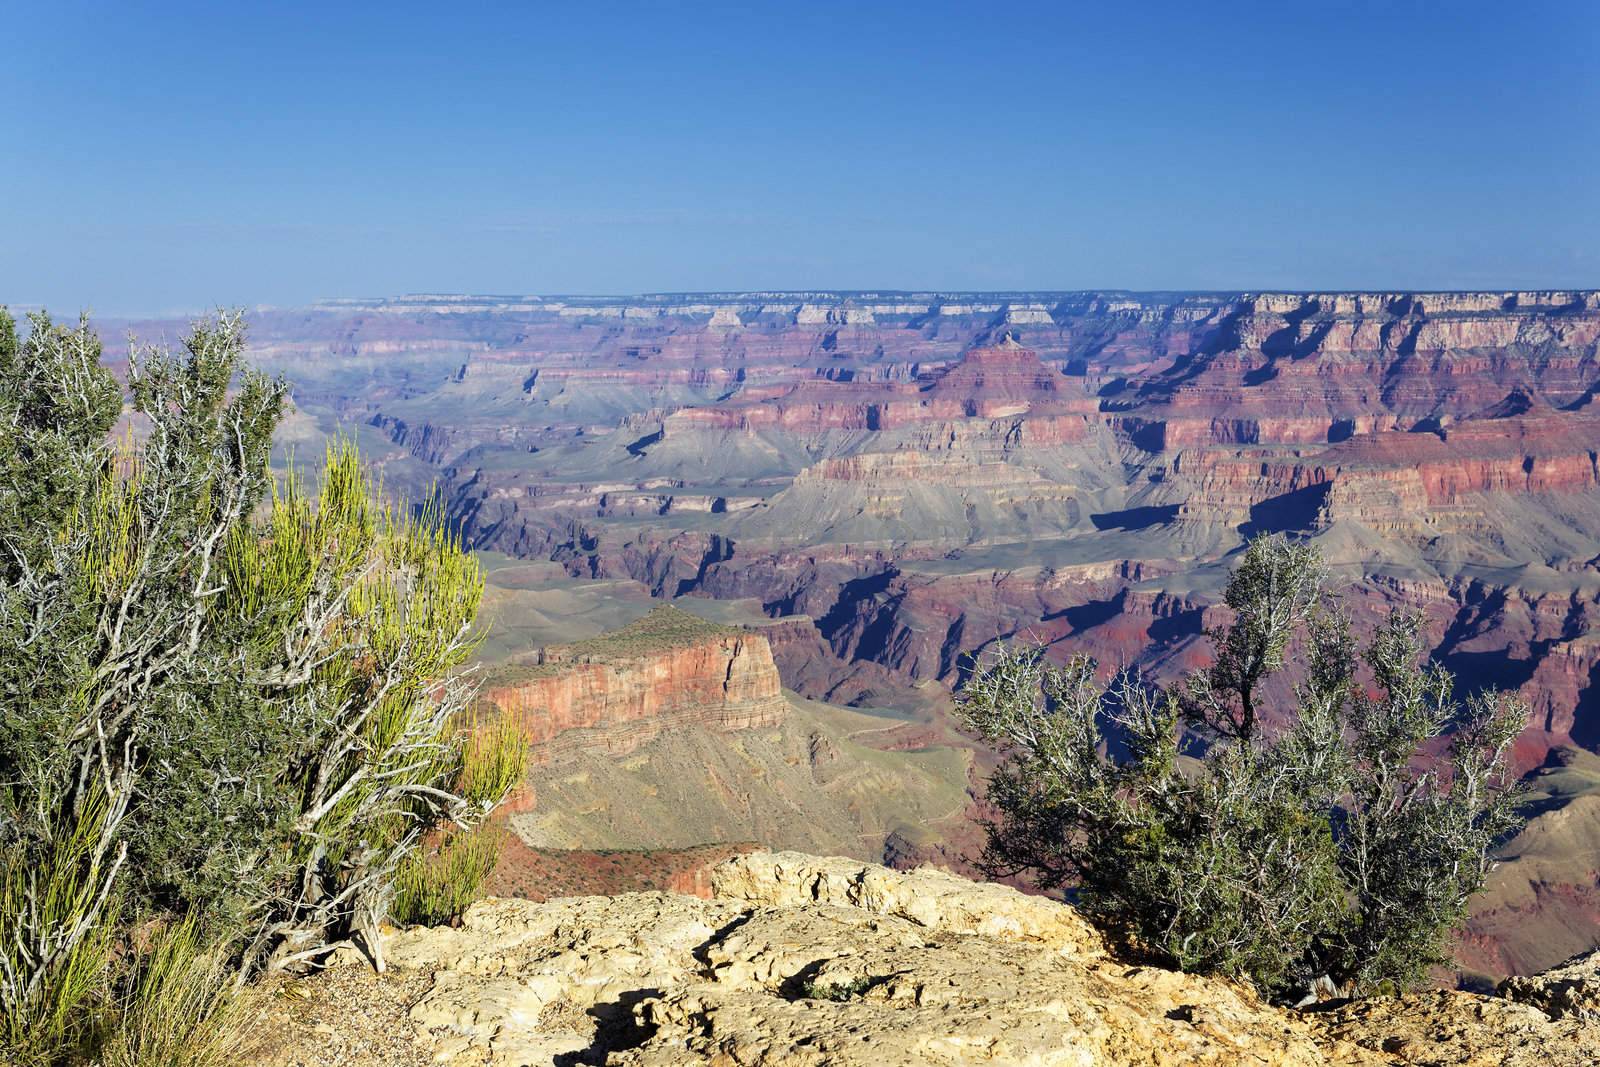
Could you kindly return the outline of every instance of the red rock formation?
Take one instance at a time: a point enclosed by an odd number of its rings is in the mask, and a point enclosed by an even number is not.
[[[1182,517],[1203,521],[1245,522],[1253,506],[1308,489],[1324,487],[1326,496],[1309,528],[1347,519],[1380,530],[1395,530],[1439,520],[1460,521],[1460,508],[1471,508],[1480,493],[1561,494],[1584,492],[1600,486],[1596,456],[1600,446],[1600,418],[1584,413],[1546,410],[1514,416],[1466,419],[1430,432],[1372,431],[1316,451],[1217,448],[1217,434],[1209,434],[1211,447],[1191,447],[1174,452],[1169,469],[1193,486],[1180,508]],[[1123,432],[1149,433],[1124,419]]]
[[[1099,407],[1094,398],[1072,390],[1070,381],[1042,363],[1035,352],[1010,341],[1002,345],[974,348],[966,352],[958,363],[927,372],[919,382],[820,378],[777,391],[744,391],[734,401],[680,411],[673,417],[680,425],[753,431],[771,429],[813,433],[831,429],[879,431],[928,421],[972,418],[1000,419],[1029,413],[1090,415]]]
[[[573,750],[593,750],[615,755],[630,752],[667,730],[687,723],[732,731],[782,722],[787,706],[769,644],[763,634],[712,627],[670,608],[661,608],[624,630],[580,645],[545,649],[542,663],[485,688],[484,697],[519,722],[528,737],[536,763],[556,759]]]

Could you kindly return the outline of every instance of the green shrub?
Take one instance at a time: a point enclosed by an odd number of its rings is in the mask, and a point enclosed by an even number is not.
[[[207,941],[198,923],[191,917],[162,930],[135,968],[127,994],[119,1009],[116,1028],[100,1058],[103,1067],[223,1067],[239,1050],[243,1040],[236,1023],[251,998],[235,988],[222,946]]]
[[[525,776],[528,759],[528,743],[526,735],[518,724],[508,718],[500,717],[487,722],[477,718],[466,728],[460,767],[454,786],[455,792],[473,804],[492,806],[506,796]]]
[[[481,893],[482,886],[498,861],[504,841],[504,830],[484,824],[469,830],[446,830],[435,847],[420,849],[408,856],[395,877],[391,917],[401,925],[439,925],[454,922]],[[524,731],[512,720],[498,716],[490,721],[475,717],[465,728],[459,767],[451,788],[470,803],[495,804],[525,777],[529,749]]]
[[[1311,548],[1273,536],[1252,541],[1227,587],[1232,624],[1209,634],[1218,651],[1214,664],[1166,692],[1125,673],[1106,688],[1085,656],[1055,667],[1038,648],[1001,647],[974,675],[962,696],[965,719],[1007,757],[987,787],[995,811],[983,862],[992,874],[1029,874],[1043,887],[1075,886],[1082,909],[1129,944],[1190,969],[1239,975],[1280,996],[1304,994],[1323,976],[1349,990],[1414,984],[1447,956],[1448,937],[1490,869],[1489,848],[1515,824],[1507,754],[1527,712],[1519,703],[1479,694],[1459,702],[1448,671],[1425,663],[1419,618],[1396,614],[1359,654],[1347,621],[1325,595],[1322,563]],[[1263,708],[1262,685],[1282,667],[1296,637],[1303,648],[1291,707]],[[1181,725],[1200,753],[1180,756]]]
[[[482,756],[462,755],[474,685],[459,669],[471,652],[483,573],[436,511],[389,508],[349,443],[330,448],[314,486],[296,474],[275,482],[267,465],[286,387],[243,367],[243,325],[236,314],[197,324],[182,355],[143,349],[130,357],[131,433],[112,440],[123,392],[100,362],[100,343],[84,323],[69,329],[36,314],[24,339],[3,310],[0,314],[0,545],[0,875],[0,1036],[10,1057],[54,1059],[94,1036],[97,1011],[117,1000],[105,962],[109,943],[148,915],[189,915],[207,949],[220,951],[237,979],[312,962],[337,946],[361,940],[377,960],[396,873],[435,826],[477,826],[521,772],[504,736],[476,742]],[[130,1017],[162,1018],[138,996],[122,1002]],[[144,987],[160,1004],[188,995],[164,984]],[[160,1051],[136,1051],[142,1062],[159,1062]]]
[[[851,980],[834,982],[821,982],[814,978],[803,981],[799,991],[801,998],[837,1002],[845,1002],[855,999],[875,985],[877,980],[869,976],[861,976]]]

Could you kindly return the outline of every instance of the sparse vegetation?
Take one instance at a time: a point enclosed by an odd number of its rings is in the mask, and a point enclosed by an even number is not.
[[[0,1039],[11,1062],[49,1064],[88,1054],[119,1064],[205,1063],[223,1057],[232,993],[252,975],[313,962],[339,945],[361,943],[382,966],[376,929],[389,915],[396,877],[428,834],[449,826],[464,841],[521,775],[520,739],[504,724],[473,737],[467,715],[474,685],[461,669],[470,651],[483,576],[435,511],[389,508],[350,444],[330,449],[314,489],[296,474],[276,483],[266,466],[286,387],[242,367],[242,320],[233,314],[196,326],[181,357],[158,348],[136,352],[130,362],[131,430],[114,437],[124,397],[86,323],[66,328],[36,314],[25,338],[0,311],[0,693]],[[482,844],[469,845],[442,873],[467,877],[483,864]],[[168,931],[143,948],[134,933],[152,924]]]
[[[1008,757],[988,786],[996,812],[984,860],[993,874],[1029,873],[1042,887],[1074,886],[1086,912],[1137,948],[1163,955],[1182,968],[1243,976],[1276,995],[1299,996],[1324,979],[1345,990],[1412,985],[1445,956],[1448,937],[1490,869],[1489,846],[1515,824],[1507,754],[1527,712],[1518,702],[1480,693],[1458,700],[1450,672],[1424,661],[1419,619],[1396,614],[1359,650],[1347,621],[1324,591],[1324,567],[1311,547],[1267,536],[1250,543],[1226,590],[1233,622],[1209,634],[1217,650],[1215,664],[1166,691],[1124,673],[1105,687],[1087,657],[1052,666],[1040,648],[1003,647],[975,673],[964,694],[964,717]],[[1263,694],[1292,689],[1278,673],[1295,649],[1293,697],[1274,707]]]
[[[877,980],[870,976],[861,976],[847,981],[823,982],[813,978],[802,982],[799,992],[802,998],[835,1002],[847,1002],[860,996],[876,984]]]

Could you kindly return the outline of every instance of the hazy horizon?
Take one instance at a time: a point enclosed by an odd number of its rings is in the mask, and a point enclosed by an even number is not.
[[[44,310],[57,321],[87,313],[91,320],[116,323],[200,318],[224,309],[239,308],[250,314],[306,310],[324,307],[335,311],[342,304],[432,299],[471,299],[513,302],[527,300],[620,302],[634,299],[657,301],[669,298],[826,297],[873,299],[921,298],[958,300],[979,297],[1003,301],[1008,297],[1069,297],[1090,294],[1121,295],[1146,298],[1219,297],[1240,294],[1309,295],[1359,293],[1406,295],[1451,293],[1572,292],[1600,292],[1600,282],[1586,285],[1540,286],[1488,285],[1470,288],[1357,286],[1333,288],[1237,287],[1206,289],[1136,289],[1117,287],[998,289],[785,288],[678,290],[639,292],[587,293],[551,291],[540,293],[480,292],[450,292],[446,291],[319,296],[298,304],[216,304],[205,306],[107,311],[92,308],[70,309],[35,303],[0,301],[15,315]]]

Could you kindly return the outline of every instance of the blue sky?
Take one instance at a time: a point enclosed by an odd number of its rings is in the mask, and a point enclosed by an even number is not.
[[[6,31],[0,47],[0,302],[123,315],[414,291],[615,293],[716,288],[1448,288],[1600,285],[1600,4],[1587,0],[1505,3],[803,3],[344,4],[0,3]]]

